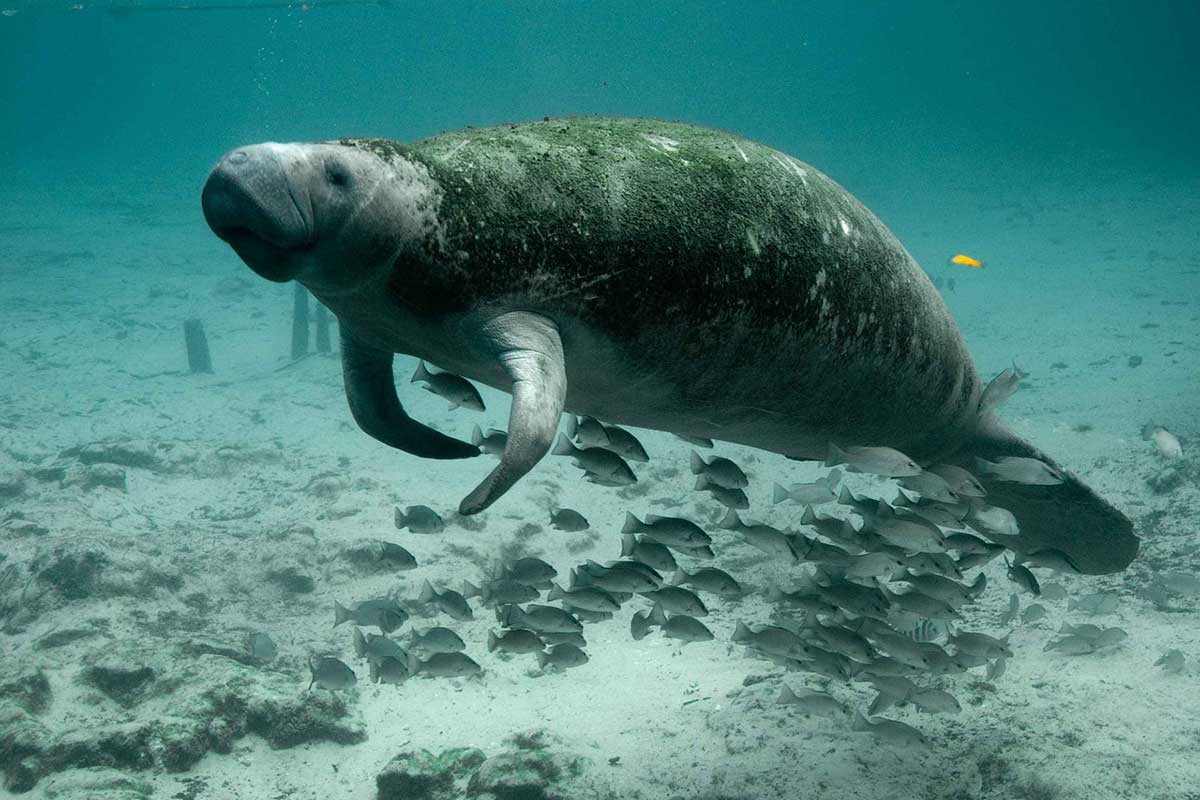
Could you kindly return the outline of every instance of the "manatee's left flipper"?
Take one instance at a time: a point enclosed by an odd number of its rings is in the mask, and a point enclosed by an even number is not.
[[[485,350],[496,358],[512,382],[512,401],[506,446],[499,464],[483,482],[461,502],[459,512],[465,515],[474,514],[488,507],[530,470],[547,452],[555,436],[564,407],[567,385],[563,350],[557,326],[549,319],[531,312],[510,312],[491,319],[481,327],[480,341]]]
[[[441,459],[462,459],[480,455],[479,448],[469,443],[452,438],[412,419],[404,410],[396,393],[392,368],[393,353],[371,347],[357,340],[343,327],[341,334],[344,387],[353,418],[362,430],[384,444],[424,458]]]

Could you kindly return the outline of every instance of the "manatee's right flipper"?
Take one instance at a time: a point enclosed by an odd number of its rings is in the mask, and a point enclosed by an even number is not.
[[[404,410],[397,396],[392,369],[393,353],[368,346],[356,340],[343,328],[341,338],[344,385],[352,416],[363,431],[384,444],[424,458],[441,459],[462,459],[480,455],[480,448],[441,433],[412,419]]]
[[[1065,483],[1049,486],[1027,485],[993,480],[985,476],[977,476],[987,491],[986,503],[1007,509],[1017,518],[1019,534],[1013,542],[1003,542],[1018,552],[1026,553],[1048,548],[1059,550],[1068,555],[1084,574],[1106,574],[1123,570],[1138,554],[1139,540],[1128,517],[1099,496],[1076,476],[1063,468],[1045,454],[1007,429],[992,415],[986,415],[972,444],[958,453],[953,460],[967,470],[974,470],[973,458],[980,457],[992,461],[1005,456],[1021,456],[1039,459],[1062,473],[1067,479]]]
[[[518,311],[498,315],[483,324],[477,334],[480,347],[496,360],[512,382],[512,400],[506,445],[500,462],[478,487],[460,503],[459,513],[466,515],[477,513],[491,505],[535,465],[548,451],[556,433],[565,402],[567,387],[565,358],[557,326],[550,319],[531,312]]]

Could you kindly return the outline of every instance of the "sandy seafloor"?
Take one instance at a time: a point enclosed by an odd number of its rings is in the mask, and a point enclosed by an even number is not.
[[[708,622],[718,641],[684,646],[655,635],[634,643],[627,628],[635,599],[612,621],[587,626],[589,664],[564,673],[539,675],[532,655],[503,660],[485,652],[490,610],[464,624],[436,618],[459,631],[486,672],[480,679],[415,679],[400,687],[369,685],[364,664],[353,662],[349,627],[332,628],[332,606],[393,591],[414,598],[423,579],[456,587],[501,552],[539,555],[559,567],[617,557],[624,511],[682,514],[711,526],[721,508],[691,488],[687,445],[665,434],[637,431],[653,459],[630,492],[591,486],[565,459],[548,458],[497,505],[465,525],[452,511],[494,462],[417,462],[358,433],[345,406],[337,357],[311,357],[286,369],[292,290],[259,280],[204,229],[195,196],[151,188],[131,202],[95,186],[5,197],[0,273],[0,472],[12,476],[59,464],[66,470],[50,479],[26,478],[22,495],[0,499],[0,601],[4,681],[42,670],[50,687],[49,703],[32,717],[50,740],[94,740],[101,732],[171,720],[212,685],[265,683],[271,693],[303,701],[310,653],[337,654],[354,664],[361,682],[345,699],[344,730],[366,732],[362,743],[311,742],[278,750],[252,732],[180,773],[160,768],[75,771],[43,777],[28,797],[372,798],[377,774],[399,751],[473,746],[497,754],[513,732],[548,730],[561,749],[592,760],[585,779],[597,795],[627,798],[1132,798],[1194,800],[1200,793],[1200,597],[1176,596],[1164,608],[1142,594],[1157,570],[1200,571],[1200,417],[1195,413],[1200,357],[1200,256],[1185,223],[1200,212],[1195,184],[1113,173],[1097,179],[963,191],[943,197],[944,219],[902,208],[884,218],[921,261],[969,245],[994,255],[983,272],[960,272],[948,301],[986,377],[1015,361],[1030,377],[1004,410],[1006,420],[1128,513],[1144,538],[1142,557],[1124,574],[1094,578],[1042,576],[1077,597],[1103,589],[1120,594],[1115,612],[1094,618],[1047,600],[1048,618],[1012,630],[1014,657],[994,685],[977,671],[934,681],[960,698],[961,714],[932,716],[901,707],[888,713],[925,731],[928,745],[897,749],[850,730],[849,721],[806,717],[773,702],[782,684],[820,686],[823,681],[748,658],[727,640],[736,620],[769,621],[763,588],[790,584],[787,571],[720,533],[717,561],[754,590],[743,602],[714,601]],[[820,469],[720,443],[751,475],[752,516],[782,527],[799,525],[800,508],[768,504],[771,483],[812,479]],[[507,397],[484,388],[488,412],[448,411],[442,400],[407,384],[414,363],[400,357],[396,372],[402,398],[415,417],[464,437],[473,423],[506,427]],[[126,488],[86,487],[86,468],[65,451],[100,442],[130,442],[155,456],[147,466],[123,466]],[[1121,626],[1130,637],[1116,648],[1076,658],[1042,649],[1063,621]],[[345,548],[363,537],[384,537],[410,548],[422,565],[415,571],[362,573],[345,560]],[[1139,431],[1152,418],[1184,440],[1183,486],[1159,495],[1146,484],[1167,465]],[[189,641],[238,648],[247,629],[267,631],[280,646],[278,659],[262,669],[184,649]],[[86,670],[103,659],[149,667],[151,677],[122,705],[83,679]],[[180,323],[191,315],[204,318],[217,368],[214,376],[162,375],[185,366]],[[49,564],[104,553],[108,563],[76,599],[35,576]],[[967,611],[967,628],[1001,634],[997,619],[1014,588],[994,561],[985,596]],[[392,528],[393,505],[427,503],[449,520],[444,534],[424,537]],[[547,526],[549,504],[577,508],[593,523],[591,533],[565,534]],[[265,575],[289,567],[314,579],[311,593],[290,593]],[[1165,674],[1153,662],[1170,647],[1187,654],[1182,674]],[[833,685],[830,691],[860,709],[874,696],[860,686]],[[33,642],[67,629],[81,637],[50,649]]]

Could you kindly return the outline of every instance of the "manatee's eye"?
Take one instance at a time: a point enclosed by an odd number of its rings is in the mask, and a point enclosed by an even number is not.
[[[333,186],[341,188],[348,187],[351,181],[349,172],[341,163],[331,162],[326,164],[326,172],[328,180]]]

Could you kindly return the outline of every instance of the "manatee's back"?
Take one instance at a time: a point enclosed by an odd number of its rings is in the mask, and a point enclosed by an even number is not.
[[[652,120],[582,118],[460,131],[406,145],[404,154],[425,164],[444,190],[442,217],[446,225],[445,270],[458,273],[463,308],[492,300],[536,309],[560,320],[577,320],[625,348],[623,357],[679,388],[678,402],[708,409],[717,423],[746,426],[746,409],[760,410],[796,430],[800,419],[807,435],[792,443],[852,440],[908,447],[917,455],[938,453],[974,424],[979,383],[955,325],[926,276],[885,227],[843,188],[812,168],[770,148],[720,131]],[[777,430],[763,432],[778,443]]]

